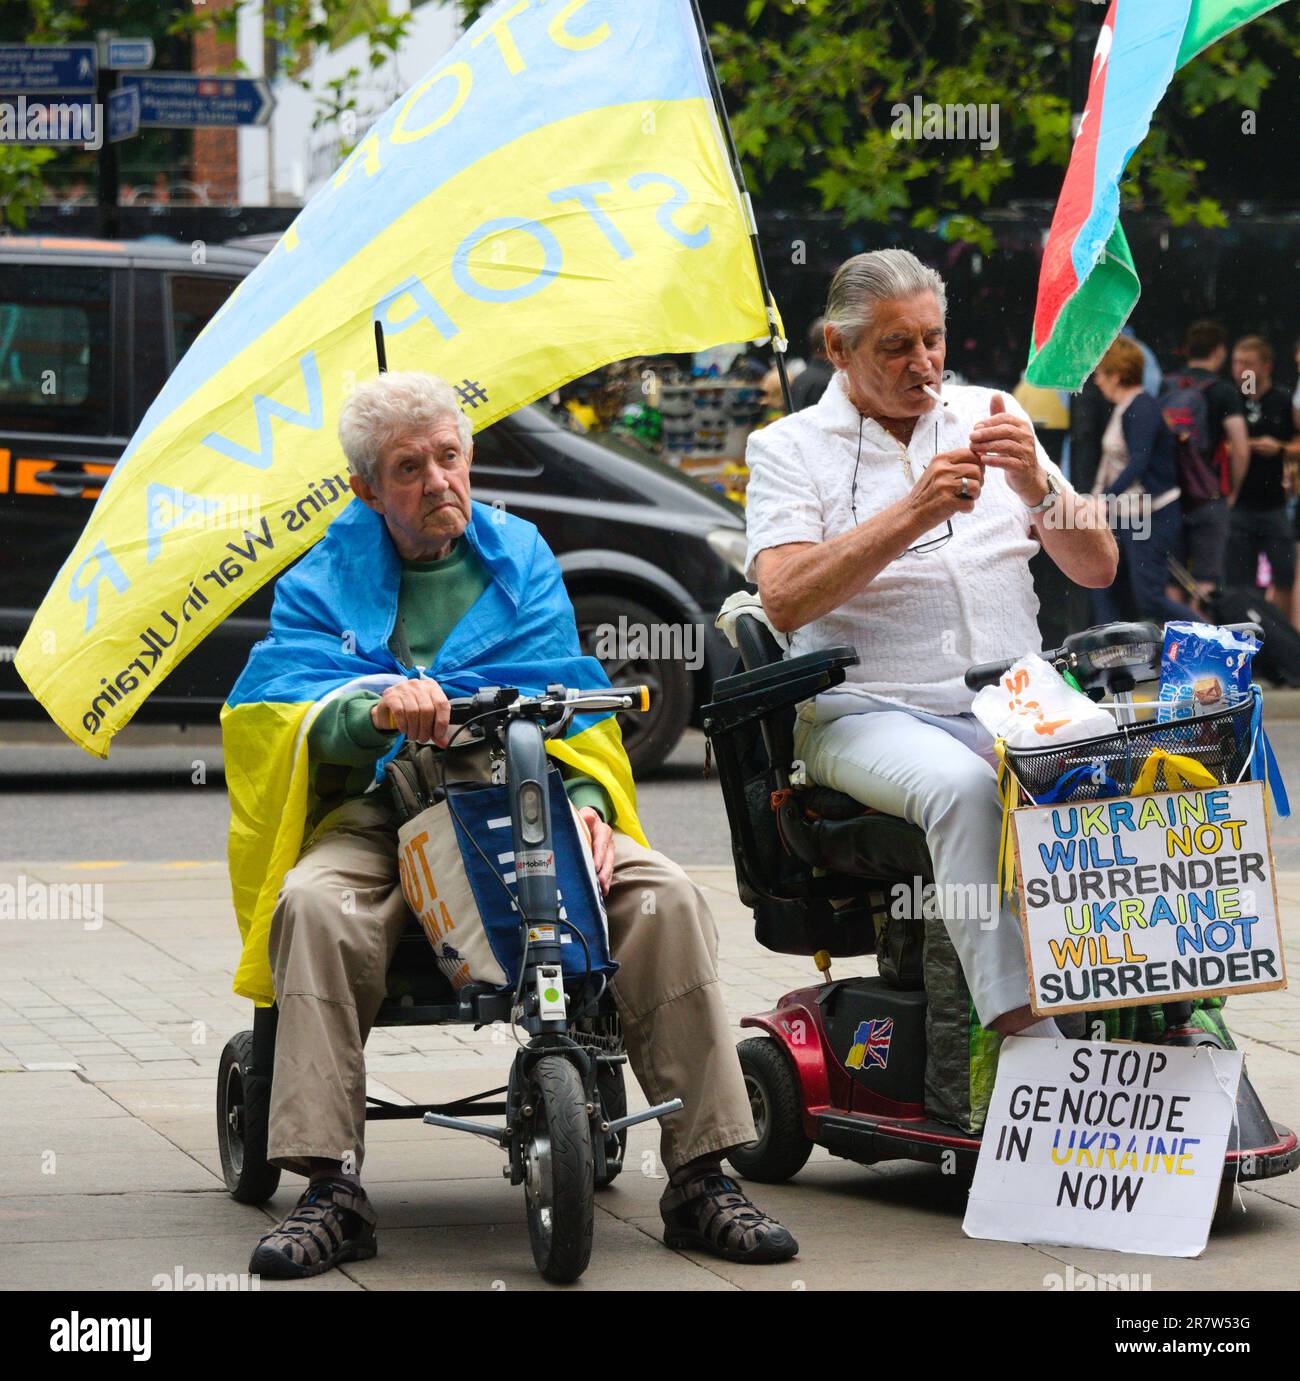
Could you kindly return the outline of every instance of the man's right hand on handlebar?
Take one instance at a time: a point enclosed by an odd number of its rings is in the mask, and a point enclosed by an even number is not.
[[[984,467],[970,448],[962,448],[937,454],[920,475],[910,493],[911,503],[924,516],[924,531],[937,526],[956,514],[972,512],[984,481]],[[962,479],[966,480],[966,496],[962,495]]]
[[[437,682],[427,678],[402,680],[387,688],[370,710],[371,722],[380,731],[400,731],[414,742],[433,742],[443,749],[448,745],[451,710],[450,701]]]

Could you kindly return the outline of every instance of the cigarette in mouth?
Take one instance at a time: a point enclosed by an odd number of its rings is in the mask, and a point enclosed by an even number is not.
[[[949,405],[946,400],[942,398],[940,394],[927,384],[922,384],[921,386],[924,392],[933,399],[945,407]]]

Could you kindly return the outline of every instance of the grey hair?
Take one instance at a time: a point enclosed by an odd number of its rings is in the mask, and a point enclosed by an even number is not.
[[[346,399],[339,418],[338,433],[351,472],[373,485],[382,450],[400,437],[429,430],[438,419],[450,416],[455,420],[462,447],[468,454],[472,441],[472,425],[461,409],[451,386],[438,377],[422,372],[387,372],[357,387]]]
[[[941,276],[905,249],[883,249],[853,256],[840,266],[831,283],[825,313],[826,323],[838,329],[846,349],[853,350],[871,323],[875,306],[886,300],[911,298],[923,293],[933,293],[937,300],[941,315],[946,317],[946,290]]]

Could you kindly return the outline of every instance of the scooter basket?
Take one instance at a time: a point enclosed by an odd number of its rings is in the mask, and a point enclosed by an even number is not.
[[[1251,755],[1253,698],[1248,697],[1233,706],[1189,719],[1118,726],[1115,733],[1041,749],[1005,748],[1005,759],[1030,804],[1093,800],[1132,794],[1136,782],[1153,750],[1199,763],[1218,783],[1229,784],[1245,778]],[[1165,781],[1163,761],[1157,768],[1154,791],[1176,789]]]

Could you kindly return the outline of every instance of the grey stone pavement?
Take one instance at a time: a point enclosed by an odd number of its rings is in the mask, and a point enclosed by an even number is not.
[[[223,865],[208,861],[155,863],[89,861],[0,864],[0,883],[101,885],[104,923],[94,930],[78,919],[0,925],[0,1254],[0,1289],[151,1288],[159,1275],[244,1273],[256,1237],[291,1206],[303,1182],[286,1174],[274,1199],[263,1208],[238,1205],[224,1191],[215,1139],[215,1075],[220,1052],[229,1036],[251,1024],[251,1007],[229,991],[238,940]],[[863,1168],[818,1151],[794,1182],[754,1188],[755,1197],[796,1231],[802,1254],[782,1267],[748,1268],[663,1248],[656,1205],[663,1185],[653,1129],[633,1129],[626,1171],[599,1195],[592,1267],[577,1288],[692,1290],[889,1288],[1044,1289],[1053,1274],[1122,1273],[1155,1290],[1281,1288],[1291,1283],[1300,1223],[1300,1175],[1244,1189],[1244,1211],[1213,1235],[1201,1259],[1185,1260],[973,1241],[962,1235],[963,1193],[935,1169],[906,1162]],[[501,1179],[502,1154],[483,1140],[431,1129],[414,1120],[369,1125],[365,1180],[380,1217],[380,1255],[307,1282],[266,1283],[262,1289],[546,1289],[531,1263],[521,1192]],[[505,1032],[460,1028],[376,1029],[367,1050],[372,1093],[417,1101],[443,1100],[502,1083],[511,1052]],[[734,1022],[816,976],[809,961],[768,954],[756,945],[729,867],[693,867],[719,922],[727,1006]],[[1228,1012],[1253,1078],[1276,1122],[1300,1123],[1300,1000],[1293,990],[1235,999]],[[1292,953],[1300,933],[1300,872],[1286,872],[1278,888]],[[861,960],[835,966],[837,977],[870,966]]]

